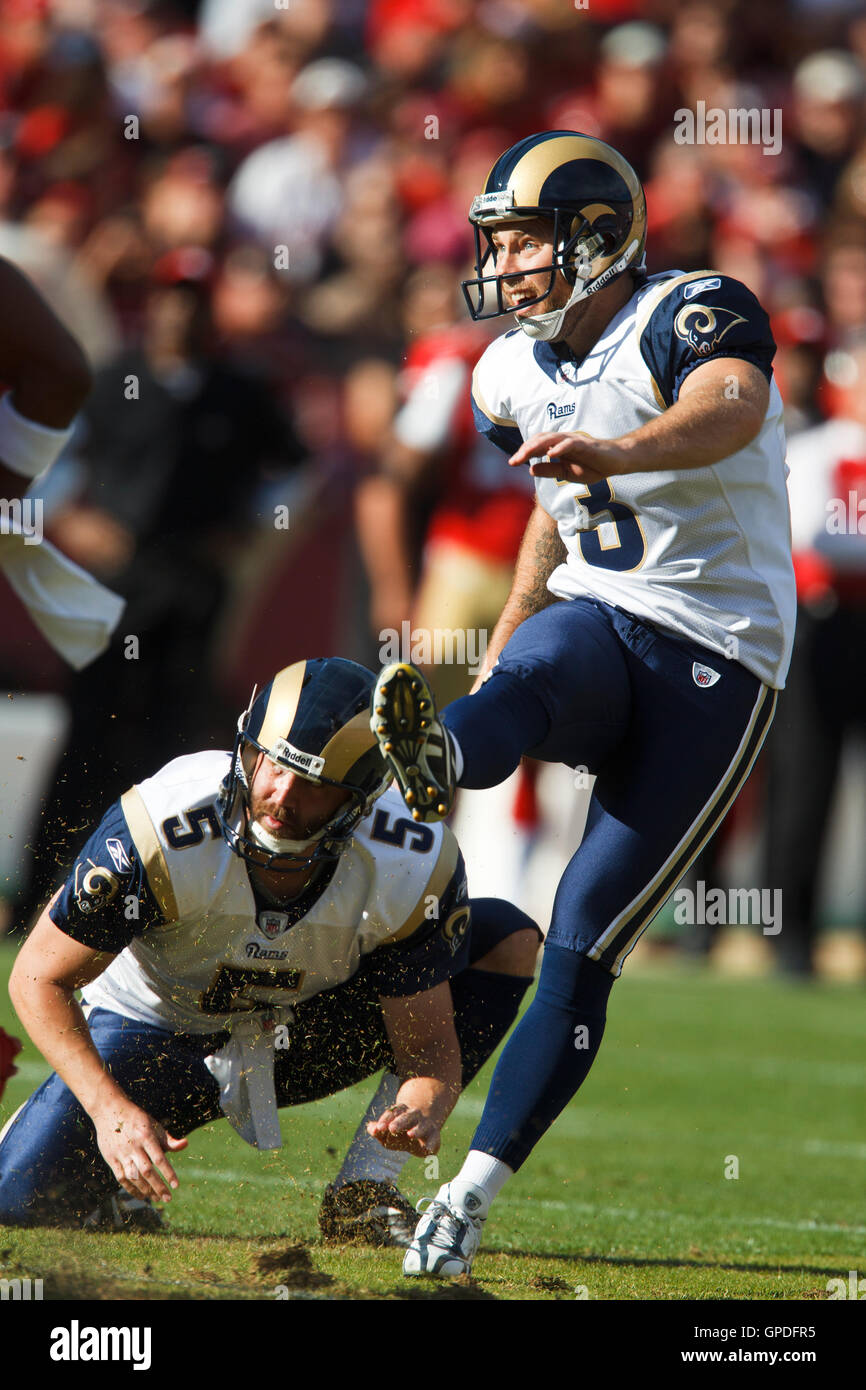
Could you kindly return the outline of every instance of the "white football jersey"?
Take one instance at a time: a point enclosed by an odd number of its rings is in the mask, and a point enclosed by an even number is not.
[[[650,621],[745,666],[767,684],[782,688],[790,659],[796,608],[787,495],[782,403],[769,366],[775,349],[766,315],[750,291],[737,281],[706,271],[685,274],[675,271],[651,277],[619,312],[580,362],[562,345],[533,341],[518,328],[505,334],[488,347],[475,369],[473,401],[478,429],[510,454],[525,440],[542,431],[582,431],[600,439],[616,438],[649,422],[674,403],[687,373],[711,358],[739,358],[757,364],[770,379],[770,400],[763,426],[750,445],[712,466],[619,476],[590,486],[536,478],[536,500],[557,523],[568,557],[549,579],[550,591],[565,599],[587,595]]]
[[[446,825],[416,825],[396,791],[380,797],[334,866],[293,900],[274,907],[255,891],[245,864],[223,840],[215,810],[217,793],[231,761],[227,753],[204,752],[177,759],[126,794],[112,807],[86,846],[51,915],[56,925],[83,943],[118,954],[105,971],[83,991],[86,1003],[173,1030],[210,1034],[228,1028],[237,1016],[259,1010],[277,1019],[291,1016],[291,1006],[348,981],[363,963],[373,970],[374,985],[382,995],[412,994],[453,975],[469,923],[464,866],[455,838]]]

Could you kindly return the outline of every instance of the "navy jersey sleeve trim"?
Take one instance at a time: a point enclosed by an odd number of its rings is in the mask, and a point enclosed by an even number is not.
[[[393,945],[383,945],[370,954],[363,966],[373,986],[382,997],[400,997],[419,993],[431,989],[466,968],[468,964],[471,915],[464,862],[460,854],[452,877],[435,904],[436,916],[424,920],[410,936]]]
[[[79,854],[74,869],[48,914],[55,926],[73,939],[90,948],[117,954],[148,927],[165,922],[166,918],[153,893],[119,800],[112,805]]]
[[[509,455],[513,454],[523,443],[522,435],[517,427],[495,423],[481,410],[473,396],[472,406],[476,427],[479,433],[487,438],[504,452]]]
[[[683,381],[697,367],[713,359],[734,358],[750,362],[761,370],[769,381],[772,377],[772,361],[776,350],[767,314],[751,291],[737,280],[711,273],[695,279],[694,275],[678,283],[658,301],[640,335],[640,350],[664,406],[669,407],[676,402]]]
[[[716,358],[736,359],[748,362],[757,367],[763,373],[769,384],[773,378],[773,371],[770,361],[765,354],[733,349],[718,353],[706,359],[698,359],[687,365],[679,375],[676,385],[676,398],[678,398],[681,387],[686,378],[697,368],[703,365],[706,360],[712,361]]]

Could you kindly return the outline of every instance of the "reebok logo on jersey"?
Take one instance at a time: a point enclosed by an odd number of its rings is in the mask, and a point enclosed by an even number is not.
[[[684,289],[683,296],[684,300],[689,300],[695,297],[699,293],[716,289],[721,287],[721,279],[715,276],[714,278],[702,279],[696,281],[690,284]]]
[[[695,662],[692,666],[692,676],[695,684],[700,688],[708,688],[714,685],[720,678],[720,673],[705,665]]]
[[[130,870],[132,866],[122,842],[118,839],[113,837],[106,840],[106,847],[118,872],[125,872]]]

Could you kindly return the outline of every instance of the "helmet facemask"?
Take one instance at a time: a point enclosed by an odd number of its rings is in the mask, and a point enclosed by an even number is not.
[[[553,260],[550,264],[507,274],[485,273],[485,269],[496,257],[491,235],[496,227],[507,227],[514,222],[539,219],[551,225],[550,211],[542,208],[512,208],[506,218],[485,216],[475,210],[485,195],[474,200],[471,213],[476,249],[475,277],[462,282],[462,290],[472,318],[477,321],[516,312],[515,307],[504,302],[504,285],[527,275],[549,274],[548,284],[538,296],[521,302],[520,309],[545,302],[553,290],[558,272],[573,289],[566,304],[545,314],[517,317],[515,322],[528,337],[549,342],[559,336],[567,313],[573,305],[591,296],[624,270],[634,258],[640,246],[635,238],[615,264],[604,269],[597,266],[609,256],[615,244],[614,236],[596,227],[585,217],[577,218],[570,209],[553,208],[552,227]],[[495,285],[496,308],[485,308],[488,289]]]

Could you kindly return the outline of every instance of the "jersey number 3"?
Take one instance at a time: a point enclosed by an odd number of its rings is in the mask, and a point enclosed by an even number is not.
[[[590,565],[619,572],[634,571],[642,565],[646,555],[646,543],[642,527],[633,510],[623,502],[616,500],[611,483],[605,479],[591,485],[579,484],[578,501],[591,517],[599,519],[593,530],[578,530],[576,536],[582,557]],[[600,529],[605,526],[604,538]]]

